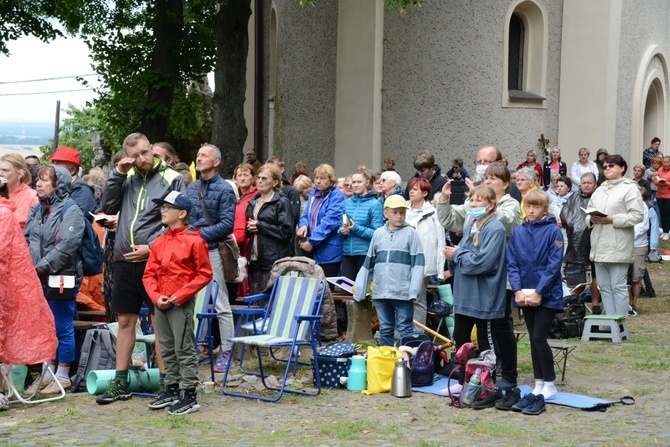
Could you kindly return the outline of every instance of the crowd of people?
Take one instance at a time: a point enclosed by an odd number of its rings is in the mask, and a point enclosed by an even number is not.
[[[154,409],[169,406],[176,415],[198,410],[193,366],[205,353],[185,351],[193,331],[176,320],[192,317],[194,293],[214,278],[222,285],[217,302],[219,356],[212,360],[216,372],[226,372],[234,329],[231,304],[239,297],[266,291],[275,261],[296,255],[310,257],[328,277],[344,275],[356,283],[354,298],[359,301],[371,295],[379,320],[380,343],[390,345],[399,336],[421,330],[411,322],[427,323],[427,285],[448,281],[453,284],[455,326],[452,335],[458,347],[470,341],[474,326],[480,350],[493,349],[499,360],[501,374],[487,405],[534,414],[544,411],[544,401],[556,395],[552,355],[546,339],[554,313],[563,310],[563,274],[571,286],[591,280],[592,311],[616,315],[637,316],[637,298],[656,294],[643,264],[649,250],[658,251],[658,239],[670,240],[670,157],[663,157],[656,137],[629,179],[627,161],[600,148],[594,161],[584,147],[569,171],[558,147],[550,149],[548,160],[541,165],[532,149],[514,173],[498,147],[484,146],[478,150],[470,173],[458,158],[444,175],[432,152],[420,150],[412,160],[416,172],[404,188],[393,157],[386,157],[381,174],[362,166],[341,179],[330,164],[319,164],[310,175],[305,164],[299,161],[288,179],[283,161],[276,156],[262,164],[253,148],[246,151],[246,161],[235,167],[231,181],[220,177],[221,151],[209,143],[198,150],[195,179],[169,143],[152,143],[143,135],[135,132],[126,138],[106,179],[98,167],[82,176],[78,150],[59,146],[43,167],[14,153],[0,157],[0,190],[24,234],[40,285],[54,318],[59,347],[52,362],[54,374],[42,383],[41,393],[54,393],[70,384],[70,364],[74,359],[75,297],[84,280],[80,246],[86,223],[103,214],[104,278],[100,286],[106,308],[118,321],[116,372],[108,390],[95,399],[100,405],[131,398],[128,375],[140,308],[147,307],[156,331],[156,363],[160,371],[159,397],[148,406]],[[535,387],[530,397],[520,399],[517,383],[517,354],[512,315],[513,306],[522,309],[530,337]],[[248,281],[227,284],[217,245],[232,237],[248,261]],[[347,329],[347,307],[337,301],[337,335],[343,338]],[[72,278],[71,284],[55,289],[48,279],[54,275]],[[451,390],[460,391],[462,381]]]

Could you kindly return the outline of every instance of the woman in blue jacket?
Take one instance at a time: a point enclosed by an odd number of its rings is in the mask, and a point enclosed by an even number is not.
[[[324,271],[326,277],[337,276],[339,272],[342,259],[342,251],[343,241],[338,232],[341,225],[341,220],[345,199],[344,194],[336,187],[337,179],[334,168],[327,164],[321,164],[314,171],[314,181],[315,187],[310,194],[305,211],[299,221],[296,236],[301,239],[300,246],[303,251],[311,255],[314,260]]]
[[[523,308],[523,313],[530,339],[531,353],[535,382],[535,387],[532,393],[520,400],[512,409],[522,411],[526,414],[538,414],[545,410],[544,400],[554,397],[557,392],[554,382],[555,375],[552,351],[547,341],[551,322],[556,313],[564,310],[561,271],[563,257],[563,237],[553,215],[548,214],[549,196],[541,190],[533,190],[525,196],[526,214],[525,221],[513,230],[507,252],[509,279],[510,285],[515,294],[515,306]]]

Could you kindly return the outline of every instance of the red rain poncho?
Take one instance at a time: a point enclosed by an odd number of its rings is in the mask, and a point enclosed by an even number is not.
[[[10,201],[0,197],[0,363],[15,365],[29,365],[51,361],[56,357],[57,341],[53,315],[44,297],[41,285],[31,258],[25,238],[13,213],[15,205]]]

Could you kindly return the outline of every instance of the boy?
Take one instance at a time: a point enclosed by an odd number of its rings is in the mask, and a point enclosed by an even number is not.
[[[387,223],[375,231],[363,266],[357,275],[355,286],[354,299],[359,302],[364,299],[372,278],[374,283],[372,294],[380,325],[380,342],[382,346],[393,346],[395,328],[403,336],[411,334],[413,330],[413,301],[417,299],[423,285],[424,257],[420,239],[414,228],[404,222],[408,207],[402,195],[391,195],[384,203],[384,213]]]
[[[153,244],[143,277],[143,283],[150,298],[156,307],[155,317],[159,329],[158,334],[166,372],[165,383],[167,388],[158,398],[149,404],[149,408],[156,409],[173,406],[168,414],[187,414],[199,410],[195,393],[198,382],[198,363],[194,346],[194,320],[195,294],[212,280],[213,275],[208,253],[207,243],[200,237],[199,230],[185,224],[191,210],[191,201],[187,196],[177,191],[172,191],[163,199],[153,199],[154,202],[161,205],[161,220],[168,228],[165,233],[157,238]],[[183,385],[183,395],[180,396],[179,383],[181,378]]]

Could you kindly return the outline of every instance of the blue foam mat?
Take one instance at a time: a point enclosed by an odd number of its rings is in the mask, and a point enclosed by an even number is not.
[[[546,404],[553,404],[582,409],[590,409],[604,405],[608,405],[612,402],[606,400],[578,394],[563,392],[559,392],[553,398],[546,400]],[[412,387],[412,391],[439,395],[442,396],[448,396],[448,394],[440,394],[439,391],[444,389],[448,386],[449,378],[442,378],[434,382],[432,386],[424,387]],[[532,392],[532,388],[527,385],[519,385],[522,397]],[[452,379],[450,385],[456,384],[458,382]]]

